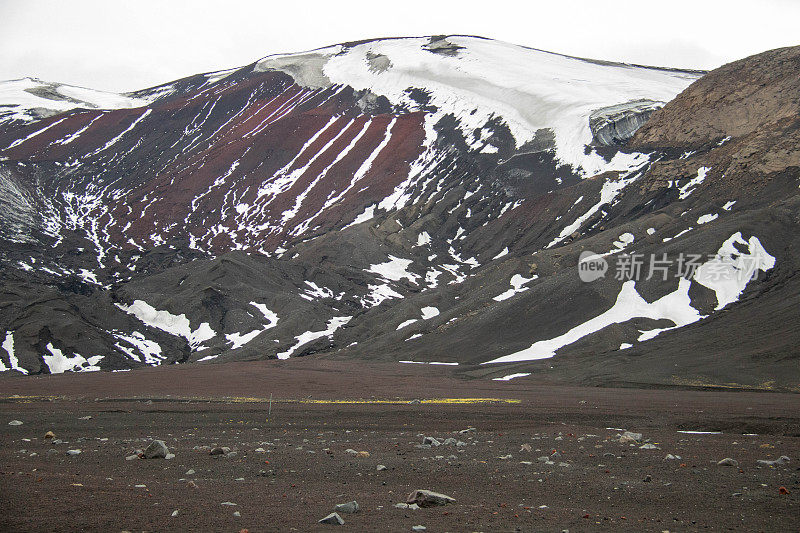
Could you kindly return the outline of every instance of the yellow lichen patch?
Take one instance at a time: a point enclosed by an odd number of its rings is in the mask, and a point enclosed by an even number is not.
[[[388,405],[402,405],[409,404],[414,400],[404,399],[321,399],[303,398],[299,399],[259,397],[181,397],[173,396],[165,398],[143,397],[129,398],[104,398],[103,401],[142,401],[151,400],[162,401],[195,402],[240,403],[268,403],[285,404],[289,403],[327,405],[352,405],[365,404]],[[422,404],[451,404],[455,405],[482,404],[515,404],[520,403],[520,399],[486,398],[428,398],[417,400]],[[0,397],[0,400],[19,402],[52,401],[58,399],[66,399],[62,396],[16,396]]]
[[[516,399],[484,398],[432,398],[418,400],[423,404],[472,404],[495,403],[509,404],[520,403],[520,400]],[[344,399],[340,400],[320,399],[301,399],[296,401],[299,403],[318,404],[385,404],[396,405],[409,404],[410,400],[392,399]]]

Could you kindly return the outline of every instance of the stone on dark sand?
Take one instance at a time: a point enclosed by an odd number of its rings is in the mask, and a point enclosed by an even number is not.
[[[334,512],[319,520],[319,523],[325,524],[336,525],[344,525],[344,521],[338,513]]]
[[[214,447],[209,451],[209,455],[225,455],[230,453],[230,448],[228,447]]]
[[[643,437],[642,433],[638,433],[626,431],[619,437],[619,442],[624,444],[627,443],[637,443],[641,441]]]
[[[143,452],[143,458],[148,459],[165,458],[169,452],[168,448],[164,442],[160,440],[153,440]]]
[[[416,504],[422,507],[429,507],[443,505],[450,503],[454,503],[456,500],[450,496],[423,489],[417,489],[410,494],[407,499],[407,503],[412,504]]]
[[[360,508],[359,504],[355,501],[351,501],[346,503],[336,505],[334,510],[338,513],[353,514],[359,512]]]
[[[790,462],[790,458],[784,455],[775,460],[757,460],[758,464],[772,467],[779,466],[786,464]]]
[[[719,466],[725,466],[738,467],[739,465],[738,461],[734,459],[730,458],[725,458],[716,463]]]

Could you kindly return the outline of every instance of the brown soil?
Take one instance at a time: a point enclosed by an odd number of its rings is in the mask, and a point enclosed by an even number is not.
[[[0,401],[0,531],[323,531],[336,527],[316,524],[338,504],[356,499],[363,510],[346,516],[343,531],[408,531],[419,523],[431,531],[584,531],[615,529],[625,531],[798,531],[797,512],[800,495],[800,395],[741,392],[580,388],[537,384],[523,378],[507,382],[456,379],[449,368],[417,365],[347,364],[311,359],[164,368],[130,372],[0,379],[4,400]],[[445,507],[409,510],[395,508],[412,490],[424,488],[448,494],[458,501]],[[165,440],[175,459],[124,460],[154,438]],[[618,428],[640,432],[660,449],[649,450],[617,442]],[[426,436],[463,440],[467,446],[414,447]],[[445,401],[406,403],[414,399],[493,398],[504,401],[459,404]],[[772,459],[787,454],[793,461],[777,469],[757,465],[756,459]],[[211,456],[195,446],[229,446],[235,456]],[[555,450],[562,454],[550,466],[536,459]],[[716,466],[725,456],[738,460],[740,467]],[[723,431],[713,435],[684,434],[678,430]],[[63,443],[54,444],[43,437],[51,429]],[[350,456],[346,450],[369,451],[369,457]],[[357,399],[372,400],[365,403],[329,403]],[[82,454],[68,457],[65,450],[78,448]],[[682,456],[681,460],[664,460],[667,453]],[[20,426],[7,425],[13,418],[25,422]],[[475,426],[475,432],[457,432]]]

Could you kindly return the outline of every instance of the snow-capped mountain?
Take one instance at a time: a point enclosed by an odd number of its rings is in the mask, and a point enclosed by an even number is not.
[[[121,96],[29,79],[0,83],[0,262],[0,333],[5,332],[3,367],[42,372],[265,357],[287,358],[322,352],[347,357],[459,363],[468,375],[489,376],[520,370],[554,373],[555,378],[622,381],[626,364],[634,381],[717,380],[716,350],[707,349],[698,368],[669,359],[647,370],[653,355],[723,321],[743,307],[739,299],[764,285],[751,274],[773,275],[783,262],[770,225],[735,223],[758,195],[735,185],[741,172],[721,169],[718,157],[740,158],[751,133],[738,122],[735,130],[707,110],[735,93],[736,69],[714,85],[715,97],[692,97],[712,75],[575,58],[476,37],[440,36],[347,43],[304,53],[270,56],[245,67],[194,76]],[[707,254],[696,273],[682,278],[580,281],[577,256],[587,249],[611,263],[626,252],[680,252]],[[749,279],[721,282],[710,272],[738,272],[754,261]],[[687,124],[679,131],[655,128],[678,114]],[[772,176],[787,161],[775,154],[761,171]],[[690,121],[705,112],[709,116],[700,126]],[[759,103],[746,101],[741,108],[757,110]]]

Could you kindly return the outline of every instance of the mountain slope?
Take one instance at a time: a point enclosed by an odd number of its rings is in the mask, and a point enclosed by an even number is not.
[[[796,110],[795,92],[781,90],[746,92],[730,80],[759,60],[771,63],[740,78],[748,86],[761,71],[767,88],[797,72],[786,55],[752,58],[708,74],[589,61],[472,37],[440,36],[350,43],[304,53],[269,57],[246,67],[188,78],[124,97],[147,105],[119,110],[75,109],[34,121],[0,124],[0,228],[2,236],[0,322],[11,350],[0,351],[5,366],[40,372],[96,367],[119,370],[146,364],[300,356],[323,352],[346,358],[458,362],[466,375],[485,377],[537,372],[545,379],[610,382],[763,384],[777,378],[781,387],[797,386],[791,325],[782,339],[764,344],[765,334],[741,335],[743,323],[769,324],[793,299],[794,148],[758,144],[792,134],[792,113],[773,123],[746,119],[757,132],[729,125],[710,108],[734,94],[755,116],[769,93],[771,105]],[[644,254],[703,254],[700,270],[679,281],[675,264],[666,279],[613,279],[622,251]],[[607,277],[585,284],[577,273],[578,256],[587,249],[604,255],[610,266]],[[712,272],[739,276],[722,282]],[[722,356],[738,344],[742,353]],[[700,346],[690,357],[687,345]]]

